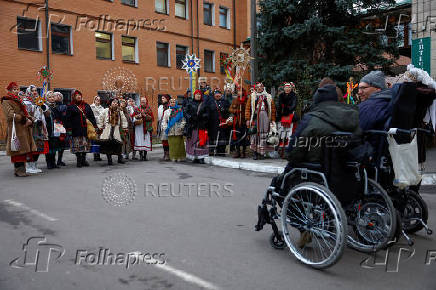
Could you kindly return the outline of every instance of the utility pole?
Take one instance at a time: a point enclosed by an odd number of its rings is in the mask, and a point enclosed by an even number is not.
[[[50,34],[49,27],[50,29],[49,16],[49,9],[48,0],[45,0],[45,11],[46,31],[46,65],[48,70],[50,70]],[[51,89],[50,77],[47,80],[48,84],[47,82],[48,88],[47,86],[47,91]]]
[[[251,0],[251,30],[250,43],[251,51],[250,49],[252,59],[251,62],[251,84],[255,84],[257,76],[257,63],[256,59],[257,51],[257,44],[256,40],[257,30],[257,21],[256,0]]]

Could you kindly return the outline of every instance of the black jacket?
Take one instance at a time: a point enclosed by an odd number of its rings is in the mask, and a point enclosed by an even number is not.
[[[283,92],[279,95],[278,100],[278,104],[276,108],[277,121],[280,122],[282,116],[288,116],[293,113],[296,109],[297,105],[297,98],[296,94],[293,92],[287,94]]]
[[[206,129],[208,120],[208,113],[206,110],[202,110],[203,111],[199,112],[199,106],[200,108],[205,105],[202,101],[196,101],[191,99],[187,102],[184,113],[184,116],[186,120],[185,133],[187,137],[191,136],[193,130],[198,129]]]
[[[87,125],[86,118],[96,127],[97,127],[96,121],[93,113],[91,107],[87,104],[85,104],[85,108],[84,112],[86,116],[85,117],[76,105],[71,104],[67,107],[67,111],[65,123],[65,127],[67,132],[71,132],[71,137],[78,137],[87,136]]]
[[[229,109],[230,105],[228,101],[223,98],[217,101],[211,96],[206,102],[205,100],[200,110],[200,115],[204,118],[206,118],[202,120],[207,120],[205,123],[205,127],[207,128],[210,140],[216,140],[218,133],[219,129],[220,119],[227,119],[229,116]],[[221,134],[221,137],[226,137]]]

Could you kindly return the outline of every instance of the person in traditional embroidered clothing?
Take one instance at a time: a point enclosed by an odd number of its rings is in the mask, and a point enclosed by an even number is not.
[[[7,124],[6,147],[6,152],[8,156],[11,156],[11,161],[14,165],[14,174],[18,177],[25,177],[29,175],[26,172],[25,163],[33,160],[33,154],[37,149],[32,135],[33,119],[27,111],[27,108],[19,94],[19,87],[16,82],[11,82],[7,88],[7,95],[1,98],[1,104]],[[12,140],[18,146],[15,148],[11,148],[11,144]],[[11,139],[14,134],[16,135],[15,141]],[[13,133],[13,128],[15,132]]]
[[[170,160],[169,155],[169,150],[168,137],[162,129],[162,124],[164,112],[168,109],[169,109],[169,100],[172,98],[167,94],[166,94],[162,96],[162,103],[158,108],[158,126],[157,124],[158,132],[158,137],[162,142],[163,149],[164,151],[164,155],[162,161],[168,161]]]
[[[60,137],[61,133],[64,133],[65,128],[60,125],[61,113],[57,109],[56,105],[54,92],[48,90],[45,94],[45,101],[46,99],[45,108],[45,112],[44,112],[49,141],[49,152],[44,156],[46,157],[47,169],[61,168],[56,164],[56,152],[59,152],[61,149],[61,144]]]
[[[63,104],[63,97],[62,93],[58,92],[54,92],[55,99],[56,109],[59,114],[59,119],[57,120],[65,129],[65,120],[66,116],[67,106]],[[62,159],[63,157],[64,150],[67,149],[68,143],[67,145],[66,138],[66,131],[65,133],[61,133],[59,139],[60,150],[58,151],[58,155],[57,166],[66,166]]]
[[[98,122],[98,126],[102,132],[100,139],[95,143],[100,145],[100,152],[107,155],[108,165],[113,165],[112,155],[118,155],[118,163],[123,164],[125,163],[122,156],[122,144],[123,146],[122,138],[120,132],[123,130],[128,129],[128,124],[127,120],[120,110],[119,103],[119,99],[111,99],[109,107],[105,109],[99,117]]]
[[[124,123],[122,128],[120,128],[121,132],[121,138],[123,142],[122,149],[122,153],[125,160],[129,160],[129,154],[132,150],[131,138],[130,133],[130,128],[134,126],[133,125],[132,119],[127,108],[127,104],[126,100],[122,99],[119,100],[120,104],[120,115],[121,113],[123,120],[125,117],[125,119],[127,123],[127,128]]]
[[[127,111],[130,117],[131,121],[129,124],[129,132],[130,140],[132,155],[132,160],[137,160],[136,156],[136,152],[134,148],[135,140],[135,129],[133,117],[132,117],[137,107],[133,98],[129,98],[127,101]]]
[[[34,153],[33,160],[32,162],[27,162],[26,167],[26,172],[29,174],[33,174],[40,173],[43,171],[37,167],[37,162],[41,154],[45,154],[49,152],[48,135],[44,114],[42,108],[35,103],[39,96],[38,91],[36,86],[30,85],[26,90],[26,96],[23,100],[27,108],[28,113],[34,118],[33,129],[32,133],[34,138],[37,149]]]
[[[277,120],[279,123],[278,129],[279,137],[279,148],[278,148],[282,158],[284,157],[285,148],[288,148],[290,138],[295,130],[294,124],[296,120],[295,116],[295,112],[297,107],[297,96],[295,93],[295,86],[292,82],[284,83],[284,91],[278,95],[277,116]]]
[[[146,97],[141,97],[140,102],[140,107],[135,109],[134,113],[131,116],[135,125],[135,137],[134,150],[139,152],[141,161],[147,161],[147,152],[152,150],[152,134],[153,128],[152,124],[154,119],[154,116],[151,108],[149,105]]]
[[[95,96],[94,99],[93,104],[90,105],[91,108],[94,114],[95,119],[98,120],[105,109],[101,104],[101,99],[99,96]],[[102,161],[101,156],[100,158],[100,153],[94,153],[94,161]]]
[[[170,108],[164,112],[162,124],[162,129],[168,137],[169,149],[169,156],[171,161],[176,162],[182,161],[186,159],[186,154],[184,140],[183,136],[184,130],[186,123],[181,106],[177,105],[175,99],[171,99],[169,103],[170,103]]]
[[[233,116],[232,128],[231,135],[231,145],[235,146],[235,151],[232,157],[235,158],[246,158],[246,149],[249,144],[249,139],[247,133],[247,129],[245,115],[245,110],[247,102],[247,93],[243,87],[242,90],[238,90],[238,94],[232,101],[229,111]]]
[[[90,151],[91,146],[91,142],[88,138],[87,131],[87,120],[89,120],[96,130],[98,129],[96,121],[90,105],[83,101],[82,93],[76,89],[72,95],[72,100],[71,104],[67,107],[67,111],[65,123],[67,135],[71,136],[70,144],[71,146],[71,153],[75,154],[77,159],[77,167],[89,166],[89,164],[86,160],[86,153]]]
[[[204,158],[208,156],[209,154],[208,144],[207,140],[206,135],[207,130],[206,125],[208,121],[207,118],[207,114],[200,114],[201,107],[205,105],[203,101],[202,96],[201,90],[197,89],[194,93],[194,99],[189,101],[186,106],[185,111],[186,126],[185,129],[187,139],[186,140],[186,147],[187,159],[191,160],[196,163],[204,164]]]
[[[245,113],[247,127],[251,129],[252,132],[250,149],[254,152],[254,160],[261,158],[268,152],[274,151],[274,146],[273,146],[267,142],[268,138],[268,134],[271,130],[276,132],[276,127],[275,123],[276,117],[276,110],[274,102],[271,95],[267,93],[262,83],[257,83],[254,91],[250,96],[247,103]]]

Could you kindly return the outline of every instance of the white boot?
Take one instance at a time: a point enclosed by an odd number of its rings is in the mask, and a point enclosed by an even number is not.
[[[34,170],[33,166],[34,162],[27,162],[26,165],[26,173],[30,174],[34,174],[38,173]]]
[[[36,173],[42,173],[43,171],[37,167],[37,162],[33,162],[33,168]]]

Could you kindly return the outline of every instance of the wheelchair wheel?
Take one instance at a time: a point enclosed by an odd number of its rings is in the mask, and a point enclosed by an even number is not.
[[[334,195],[326,187],[313,183],[303,183],[292,188],[284,200],[281,215],[281,223],[283,235],[286,244],[292,253],[299,261],[316,269],[321,269],[329,267],[335,264],[341,257],[344,251],[345,239],[345,226],[347,222],[345,214],[340,203]]]
[[[421,219],[426,224],[428,220],[428,209],[427,205],[420,195],[414,191],[410,190],[406,190],[406,199],[403,211],[401,212],[402,220],[402,224],[404,229],[406,233],[414,233],[423,229],[424,225],[417,219]]]
[[[373,180],[368,179],[368,194],[355,204],[353,212],[349,217],[347,243],[350,248],[366,253],[373,252],[386,247],[393,239],[397,230],[397,225],[401,226],[397,220],[397,216],[396,211],[390,198],[382,187]]]

